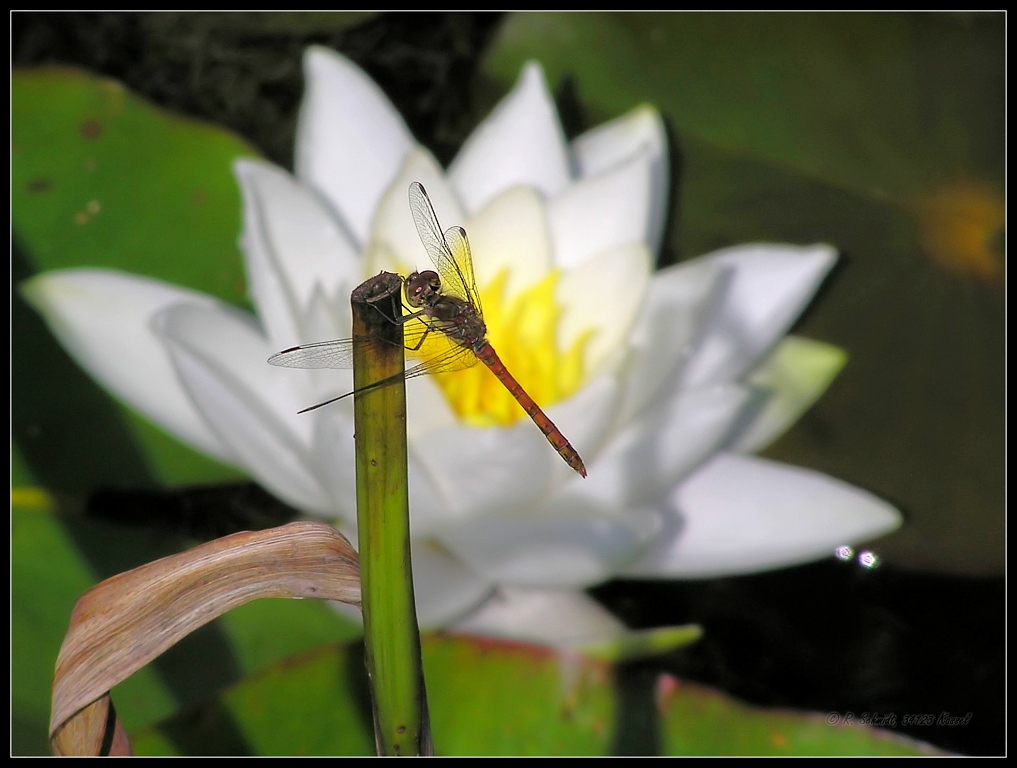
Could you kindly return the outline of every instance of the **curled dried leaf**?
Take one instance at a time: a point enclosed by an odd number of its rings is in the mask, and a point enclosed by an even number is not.
[[[52,737],[51,748],[54,755],[63,756],[129,756],[133,755],[130,742],[115,712],[110,695],[106,693],[80,710],[65,723]]]
[[[260,598],[324,598],[360,606],[360,582],[357,555],[348,541],[331,526],[318,522],[296,522],[264,531],[238,533],[156,561],[105,580],[84,594],[77,602],[58,658],[54,680],[50,732],[52,750],[57,754],[111,754],[105,748],[130,749],[110,706],[103,705],[109,690],[196,629],[232,609]]]

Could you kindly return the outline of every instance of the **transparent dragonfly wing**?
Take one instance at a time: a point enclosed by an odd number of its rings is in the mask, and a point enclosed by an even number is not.
[[[268,359],[268,363],[275,366],[291,368],[312,369],[332,368],[337,369],[352,369],[352,339],[344,339],[319,342],[295,347],[287,349],[273,355]]]
[[[406,377],[463,370],[477,363],[477,358],[469,348],[455,343],[442,332],[437,323],[418,317],[408,321],[404,330],[404,344],[411,361],[417,360],[416,364],[406,370]],[[267,361],[274,366],[304,369],[351,369],[353,365],[353,339],[342,339],[314,343],[294,347],[272,355]],[[363,340],[366,346],[381,346],[390,343],[379,338]]]
[[[471,252],[465,230],[457,226],[451,227],[443,233],[427,193],[419,182],[412,182],[409,188],[409,204],[418,234],[441,279],[443,294],[456,297],[471,304],[482,320],[482,309],[474,273]]]
[[[407,329],[405,339],[407,354],[414,358],[419,357],[420,362],[410,370],[421,369],[419,375],[426,373],[444,373],[467,369],[476,364],[478,359],[471,349],[456,343],[441,331],[439,324],[422,321],[418,323],[412,323],[412,328]]]
[[[471,251],[465,230],[461,227],[454,226],[445,231],[444,236],[448,251],[452,256],[451,261],[447,261],[438,270],[444,285],[447,280],[453,285],[461,284],[465,295],[461,297],[474,307],[479,318],[483,318],[480,296],[476,283]]]

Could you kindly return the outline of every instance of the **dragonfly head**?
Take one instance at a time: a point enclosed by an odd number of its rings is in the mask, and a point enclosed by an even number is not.
[[[431,269],[420,272],[414,272],[406,278],[406,295],[407,301],[413,308],[418,308],[432,301],[440,294],[441,282],[437,273]]]

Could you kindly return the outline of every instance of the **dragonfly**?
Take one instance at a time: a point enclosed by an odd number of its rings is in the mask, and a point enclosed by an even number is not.
[[[424,342],[428,341],[426,359],[397,376],[362,387],[359,392],[422,375],[464,370],[482,361],[508,390],[566,463],[585,479],[587,472],[579,453],[511,374],[488,341],[467,235],[463,227],[453,226],[443,232],[426,191],[418,181],[409,186],[409,205],[418,235],[436,270],[415,271],[403,279],[405,300],[411,312],[393,321],[404,323],[407,348],[415,351],[425,349]],[[272,365],[294,368],[352,368],[352,338],[296,346],[273,355],[268,361]],[[300,411],[306,413],[357,393],[350,392]]]

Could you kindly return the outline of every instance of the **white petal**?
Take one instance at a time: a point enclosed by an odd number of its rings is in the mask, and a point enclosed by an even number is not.
[[[703,257],[704,262],[729,270],[729,282],[724,293],[710,310],[705,333],[684,373],[686,385],[696,386],[738,379],[750,370],[787,330],[811,299],[820,283],[836,260],[836,250],[826,245],[803,247],[784,245],[753,245],[728,248]]]
[[[552,496],[556,489],[574,482],[586,482],[559,457],[538,428],[527,418],[505,428],[472,428],[456,422],[451,426],[413,435],[410,446],[411,479],[414,535],[428,536],[453,524],[479,517],[524,514]],[[573,397],[547,409],[546,413],[585,459],[594,458],[612,426],[620,397],[617,383],[608,375],[592,382]],[[413,470],[416,465],[420,472],[419,485],[414,484]],[[420,488],[426,479],[428,488]],[[414,381],[412,386],[426,383]]]
[[[438,629],[474,610],[491,594],[495,587],[479,574],[467,567],[446,548],[435,540],[417,535],[413,517],[418,501],[418,496],[413,490],[413,468],[411,462],[411,525],[414,535],[411,541],[411,557],[413,568],[414,597],[418,623],[422,629]],[[359,544],[355,508],[351,520],[337,526],[359,552]],[[335,609],[355,619],[360,615],[358,610],[355,616],[337,604]]]
[[[363,282],[357,278],[340,280],[338,289],[332,297],[327,296],[321,285],[316,286],[311,295],[310,300],[304,308],[299,324],[303,334],[299,341],[308,343],[325,340],[349,338],[351,336],[352,316],[350,304],[350,295],[356,286]],[[279,346],[278,342],[271,342],[275,346]],[[282,346],[294,346],[290,343]]]
[[[556,462],[561,462],[540,431],[528,419],[506,428],[478,429],[461,425],[433,431],[410,445],[411,457],[436,487],[440,501],[434,508],[416,506],[414,510],[414,535],[429,536],[440,525],[487,514],[503,514],[513,510],[530,508],[550,493],[557,473]]]
[[[407,407],[408,421],[407,426],[408,436],[411,443],[419,439],[424,439],[430,431],[459,426],[463,424],[452,408],[437,382],[432,376],[420,376],[407,383]]]
[[[555,264],[567,269],[583,263],[600,253],[634,242],[651,243],[651,213],[653,206],[652,164],[649,153],[645,151],[601,173],[585,178],[548,203],[548,214],[554,246]]]
[[[349,414],[317,426],[314,459],[318,472],[335,500],[336,511],[354,528],[356,520],[354,423],[351,409]],[[435,526],[457,513],[443,495],[442,485],[436,481],[429,464],[420,459],[432,453],[425,448],[422,452],[414,448],[416,429],[408,429],[408,472],[411,524],[414,540],[421,540],[427,537]],[[408,406],[412,401],[413,393],[429,387],[430,380],[414,380],[407,388]],[[408,420],[408,427],[418,427],[411,411]],[[459,421],[450,419],[457,426]],[[430,441],[424,441],[426,447]]]
[[[523,290],[534,285],[544,278],[552,267],[552,249],[549,229],[543,201],[533,188],[518,186],[498,196],[470,221],[467,227],[468,236],[471,247],[478,286],[483,289],[489,285],[503,272],[507,272],[506,300],[510,300]]]
[[[354,526],[354,535],[356,520],[356,471],[354,429],[351,407],[344,402],[331,405],[301,417],[313,420],[313,448],[309,457],[314,467],[313,472],[323,485],[331,500],[332,516],[340,519],[348,525]]]
[[[169,354],[150,324],[152,317],[165,308],[180,303],[189,303],[205,307],[215,307],[218,303],[209,296],[154,280],[109,270],[93,269],[77,269],[45,273],[25,282],[21,287],[26,299],[38,310],[62,345],[89,374],[115,395],[143,415],[184,442],[220,460],[236,464],[236,456],[208,427],[178,380]]]
[[[676,390],[631,420],[616,434],[590,467],[586,482],[572,484],[560,496],[578,504],[601,504],[618,509],[628,509],[649,499],[655,499],[713,454],[726,440],[750,397],[749,391],[737,385],[718,386],[695,390]]]
[[[285,377],[289,370],[274,368],[264,362],[271,351],[252,318],[234,310],[230,312],[177,304],[156,317],[157,326],[170,350],[179,376],[203,417],[220,440],[231,447],[244,467],[274,495],[303,510],[331,516],[333,512],[327,495],[314,474],[310,451],[311,422],[297,413]]]
[[[432,631],[444,629],[449,623],[457,620],[478,608],[492,593],[495,587],[477,574],[467,568],[439,544],[431,540],[414,539],[411,543],[411,555],[413,566],[414,599],[419,629]],[[331,602],[330,606],[351,621],[362,622],[361,610],[343,603]],[[341,530],[356,549],[358,545],[355,526],[342,526]]]
[[[411,525],[414,537],[427,537],[435,527],[446,520],[455,512],[444,496],[444,487],[432,473],[430,467],[423,462],[419,452],[411,450],[408,458],[409,488],[411,503]]]
[[[629,562],[661,528],[660,515],[652,514],[619,516],[612,510],[578,500],[569,501],[559,498],[540,513],[493,516],[461,522],[441,532],[437,537],[470,567],[491,581],[518,586],[545,587],[580,587],[591,586],[609,579],[620,567]]]
[[[558,284],[556,298],[565,309],[558,328],[559,349],[569,349],[583,334],[594,331],[584,347],[584,368],[588,375],[595,375],[620,352],[644,300],[651,269],[648,250],[641,242],[630,244],[605,252],[575,268],[564,272]]]
[[[847,362],[847,354],[838,347],[799,337],[787,336],[776,348],[747,378],[747,382],[765,394],[761,407],[728,446],[731,451],[750,453],[760,451],[777,439],[817,401]]]
[[[756,572],[813,561],[830,555],[841,544],[856,544],[890,533],[902,523],[900,513],[891,505],[865,491],[818,472],[746,456],[722,452],[674,490],[667,502],[674,517],[669,529],[639,561],[623,572],[630,577],[655,577],[704,578]]]
[[[557,116],[556,108],[547,87],[543,71],[537,63],[529,62],[524,67],[517,84],[468,139],[448,170],[449,179],[470,215],[474,214],[501,192],[519,184],[531,186],[549,198],[556,196],[566,188],[570,178],[569,163],[564,135]]]
[[[620,117],[586,132],[574,140],[571,147],[574,165],[581,178],[597,175],[641,153],[646,153],[650,161],[651,176],[650,191],[651,206],[647,231],[647,242],[652,253],[656,254],[659,248],[669,208],[669,172],[666,129],[657,110],[649,105],[642,105]]]
[[[442,627],[477,607],[493,590],[493,585],[478,574],[465,566],[433,541],[416,539],[411,546],[413,566],[414,593],[418,622],[422,629],[434,629]]]
[[[589,467],[610,438],[617,424],[622,395],[617,379],[614,375],[604,374],[589,382],[573,396],[546,409],[546,414],[578,452]],[[554,483],[555,488],[563,482],[585,484],[587,480],[580,477],[563,461],[552,461],[557,470],[558,481]]]
[[[418,148],[408,154],[397,175],[379,202],[371,239],[371,249],[368,272],[373,273],[378,269],[399,270],[421,270],[434,268],[417,233],[408,202],[408,190],[411,182],[418,181],[424,186],[443,231],[454,225],[464,225],[466,217],[438,164],[428,151]],[[379,247],[386,249],[393,264],[377,260]]]
[[[260,318],[274,346],[283,347],[313,340],[307,336],[308,329],[302,327],[304,314],[317,291],[328,301],[338,303],[345,299],[339,293],[344,286],[360,282],[360,258],[348,234],[342,230],[321,199],[282,170],[263,162],[244,159],[236,162],[234,168],[244,198],[244,229],[240,243],[245,253],[249,288]]]
[[[717,290],[719,267],[698,259],[663,269],[652,276],[644,301],[629,337],[630,359],[627,364],[626,395],[621,421],[625,423],[654,398],[680,389],[680,374],[695,341],[701,331],[701,321]]]
[[[332,501],[333,514],[349,525],[356,525],[355,455],[354,426],[351,401],[347,400],[300,417],[314,419],[314,447],[311,458],[315,474],[326,488]],[[411,450],[409,456],[409,481],[413,532],[416,537],[424,536],[437,521],[445,520],[449,514],[449,506],[436,486],[426,466],[421,464],[416,451]],[[415,393],[436,389],[427,378],[410,382],[407,387],[409,414],[407,422],[410,443],[436,428],[429,411],[416,418],[419,409],[413,407]],[[448,418],[448,423],[459,424],[454,418]]]
[[[323,193],[360,244],[366,242],[375,210],[382,195],[398,172],[405,155],[416,143],[398,112],[378,86],[358,67],[347,59],[326,48],[313,46],[305,54],[304,67],[307,84],[299,115],[294,163],[298,178]]]
[[[475,613],[452,627],[455,631],[500,637],[552,645],[569,645],[623,635],[626,630],[623,624],[595,601],[579,591],[528,589],[504,587]]]

